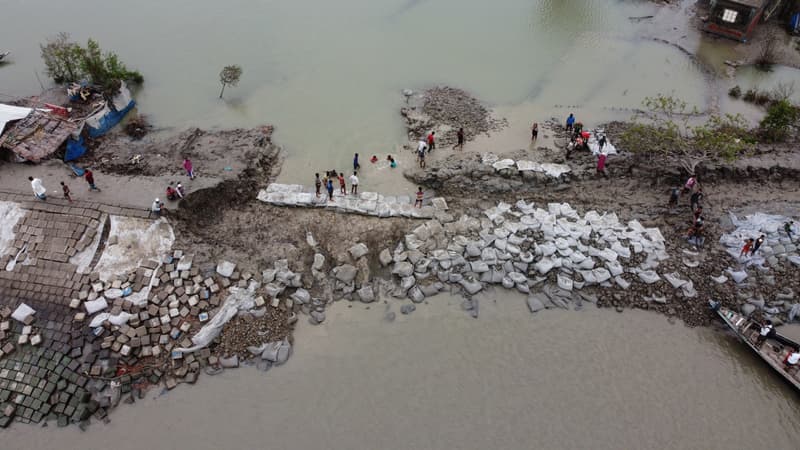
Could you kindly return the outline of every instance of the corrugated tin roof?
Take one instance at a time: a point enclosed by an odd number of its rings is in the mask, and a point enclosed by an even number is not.
[[[79,124],[65,120],[47,112],[35,111],[11,126],[0,138],[0,147],[10,150],[26,160],[37,162],[49,156],[60,148],[66,139],[79,128]]]

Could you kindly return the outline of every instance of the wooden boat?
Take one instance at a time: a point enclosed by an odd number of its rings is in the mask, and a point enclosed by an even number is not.
[[[756,344],[761,325],[745,316],[714,301],[709,301],[709,305],[732,330],[736,335],[788,382],[800,392],[800,368],[795,368],[787,371],[783,361],[789,353],[800,348],[800,344],[776,333],[773,337],[766,340],[759,348]]]

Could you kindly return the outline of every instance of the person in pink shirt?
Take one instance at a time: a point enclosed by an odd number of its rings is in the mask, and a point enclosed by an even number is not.
[[[605,153],[601,153],[598,155],[597,166],[597,173],[601,174],[605,177],[607,177],[607,174],[605,168],[607,156]]]
[[[188,177],[189,175],[190,180],[193,180],[195,176],[193,170],[193,166],[191,161],[187,158],[185,158],[183,162],[183,166],[186,171],[187,175]]]

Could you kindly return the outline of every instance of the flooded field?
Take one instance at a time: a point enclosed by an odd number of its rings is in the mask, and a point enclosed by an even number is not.
[[[706,99],[707,79],[693,61],[675,47],[636,37],[645,24],[632,21],[628,17],[653,14],[658,8],[649,2],[564,0],[507,0],[466,5],[456,0],[390,0],[376,3],[364,0],[289,2],[275,0],[222,2],[167,2],[109,3],[96,0],[80,0],[68,4],[32,0],[7,4],[5,16],[15,18],[0,29],[0,43],[13,53],[13,62],[0,70],[1,94],[37,94],[40,89],[34,71],[46,82],[38,46],[51,35],[63,30],[82,41],[91,36],[144,74],[146,82],[137,95],[139,110],[168,131],[188,127],[247,127],[268,123],[276,125],[276,138],[290,154],[281,177],[286,182],[309,182],[309,166],[348,168],[352,154],[395,153],[406,137],[398,112],[403,103],[402,89],[444,84],[461,87],[494,106],[522,107],[532,120],[565,115],[574,110],[590,125],[614,109],[637,107],[644,96],[669,91],[702,105]],[[241,64],[245,70],[240,85],[226,90],[225,100],[219,100],[218,72],[225,64]]]

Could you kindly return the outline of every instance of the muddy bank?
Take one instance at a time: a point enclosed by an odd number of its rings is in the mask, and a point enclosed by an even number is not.
[[[272,145],[273,126],[264,126],[250,129],[216,130],[204,130],[193,128],[172,136],[165,137],[160,134],[149,134],[142,139],[134,139],[124,134],[123,130],[115,129],[112,133],[91,141],[90,150],[86,157],[82,158],[81,163],[106,172],[123,175],[184,175],[182,164],[184,157],[192,160],[196,175],[202,177],[213,177],[225,179],[235,178],[245,169],[257,162],[261,154]]]

